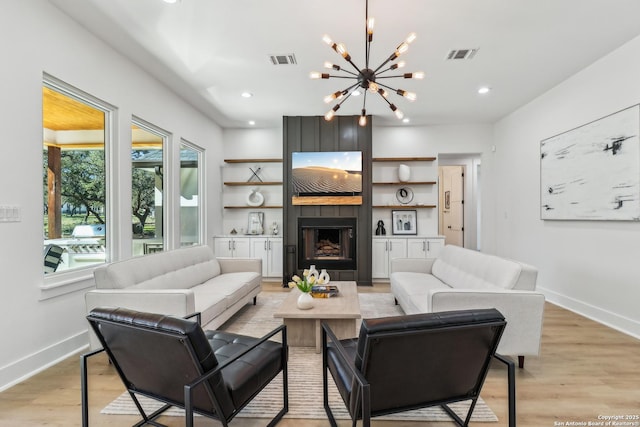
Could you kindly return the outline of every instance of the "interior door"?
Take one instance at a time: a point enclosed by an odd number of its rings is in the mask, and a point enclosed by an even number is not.
[[[439,169],[440,193],[440,234],[445,236],[445,243],[464,247],[464,166],[441,166]]]

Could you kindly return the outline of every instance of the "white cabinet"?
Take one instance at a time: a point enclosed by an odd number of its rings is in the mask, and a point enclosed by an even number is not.
[[[262,277],[282,277],[283,273],[283,241],[282,237],[261,236],[259,237],[245,236],[238,237],[234,236],[214,236],[215,256],[220,257],[257,258],[262,259]]]
[[[217,257],[244,257],[246,258],[251,256],[250,237],[231,237],[226,236],[222,237],[214,237],[215,246],[214,250]]]
[[[262,277],[282,277],[283,273],[283,239],[280,237],[251,237],[251,258],[262,258]]]
[[[377,238],[373,238],[372,247],[372,278],[389,278],[390,260],[396,258],[407,258],[407,238]]]
[[[433,258],[437,257],[444,245],[444,238],[407,238],[407,258]]]

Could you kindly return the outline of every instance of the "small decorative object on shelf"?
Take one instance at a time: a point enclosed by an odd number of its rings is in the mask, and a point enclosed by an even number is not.
[[[264,197],[258,188],[254,188],[249,194],[247,197],[246,201],[248,205],[254,207],[261,206],[264,202]]]
[[[276,236],[277,234],[278,236],[279,231],[278,227],[277,222],[274,221],[271,228],[272,228],[272,235]]]
[[[247,233],[252,235],[263,234],[264,230],[263,226],[264,220],[264,212],[250,212],[248,216],[248,226]]]
[[[417,211],[413,210],[392,210],[392,234],[397,235],[417,235]]]
[[[408,204],[413,200],[414,196],[413,190],[411,188],[407,187],[403,187],[399,189],[398,189],[396,193],[396,197],[398,201],[402,204]]]
[[[403,182],[407,182],[410,180],[411,170],[409,166],[405,164],[400,164],[398,168],[398,177],[399,181]]]
[[[230,232],[231,235],[236,235],[238,233],[234,227]]]
[[[386,230],[384,226],[384,222],[383,220],[379,220],[377,223],[377,227],[375,233],[377,235],[386,235]]]

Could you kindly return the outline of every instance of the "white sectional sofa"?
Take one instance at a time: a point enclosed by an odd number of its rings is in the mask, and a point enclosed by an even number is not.
[[[202,324],[215,329],[227,320],[242,307],[256,298],[261,289],[262,275],[262,259],[242,258],[216,258],[211,248],[207,246],[195,246],[138,257],[106,265],[95,270],[94,275],[97,288],[86,293],[85,298],[87,314],[95,307],[124,307],[136,310],[182,316],[200,311],[202,318]],[[92,349],[100,346],[92,335],[91,340]]]
[[[391,261],[390,286],[396,300],[406,314],[410,314],[476,308],[496,308],[506,317],[507,325],[498,349],[499,354],[519,356],[520,368],[524,363],[524,355],[539,355],[545,298],[543,294],[535,292],[537,271],[534,267],[515,261],[447,244],[436,258],[428,259],[395,259]]]

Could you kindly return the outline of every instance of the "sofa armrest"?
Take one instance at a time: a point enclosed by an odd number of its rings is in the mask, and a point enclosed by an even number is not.
[[[498,353],[508,355],[515,355],[522,356],[539,354],[542,331],[545,298],[543,294],[530,291],[502,290],[452,289],[434,289],[429,292],[432,312],[477,308],[496,308],[504,315],[507,321],[507,325],[498,348]]]
[[[395,258],[391,260],[391,266],[390,273],[397,272],[408,272],[425,273],[430,274],[435,258]]]
[[[262,258],[225,258],[217,258],[220,265],[221,270],[221,274],[239,272],[255,272],[261,275],[262,271]]]

